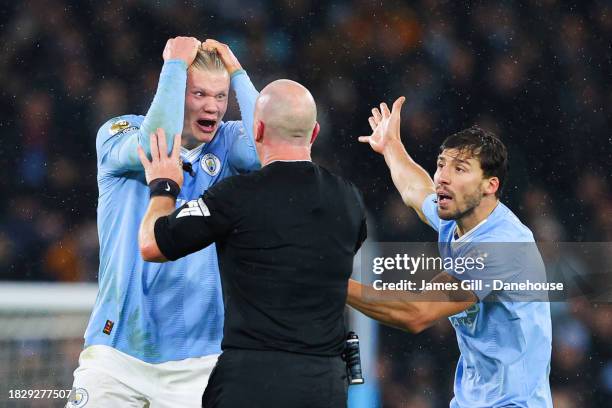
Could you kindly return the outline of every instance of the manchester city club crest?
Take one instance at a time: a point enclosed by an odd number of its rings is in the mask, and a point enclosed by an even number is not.
[[[215,176],[219,173],[221,165],[220,159],[212,153],[207,153],[202,157],[201,162],[201,166],[204,171],[211,176]]]
[[[68,404],[67,406],[77,408],[83,407],[88,403],[89,397],[87,391],[83,388],[73,388],[70,394]]]

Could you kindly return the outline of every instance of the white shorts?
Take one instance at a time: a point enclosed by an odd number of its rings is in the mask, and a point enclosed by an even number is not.
[[[79,365],[74,374],[73,390],[65,408],[92,408],[127,407],[150,408],[201,407],[201,399],[211,373],[219,355],[214,355],[156,364],[149,364],[110,347],[102,345],[93,345],[82,351],[79,358]]]

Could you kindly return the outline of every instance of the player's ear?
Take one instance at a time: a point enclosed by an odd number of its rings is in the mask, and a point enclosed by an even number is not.
[[[313,144],[318,135],[320,130],[320,126],[318,122],[316,122],[312,134],[310,142],[311,146]]]
[[[499,181],[498,177],[490,177],[492,178],[485,179],[486,183],[485,189],[485,193],[489,195],[495,195],[499,188]]]
[[[263,122],[261,121],[256,121],[255,126],[255,141],[259,143],[263,143],[263,138],[265,126]]]

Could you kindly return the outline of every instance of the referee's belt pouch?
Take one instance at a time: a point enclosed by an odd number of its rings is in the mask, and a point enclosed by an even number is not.
[[[345,348],[342,357],[346,364],[347,374],[349,385],[364,384],[362,373],[360,358],[360,353],[359,338],[353,331],[349,332],[345,344]]]

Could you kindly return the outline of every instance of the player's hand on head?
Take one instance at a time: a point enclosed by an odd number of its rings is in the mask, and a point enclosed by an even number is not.
[[[193,37],[176,37],[168,40],[163,52],[163,57],[164,61],[179,59],[184,61],[189,67],[194,60],[201,45],[200,41]]]
[[[236,57],[231,50],[229,46],[213,39],[206,39],[202,44],[202,48],[207,51],[216,51],[219,55],[226,68],[230,75],[236,71],[242,69],[241,65]]]
[[[373,150],[378,153],[383,154],[386,147],[393,141],[397,141],[401,142],[400,129],[401,116],[400,115],[402,106],[405,101],[405,97],[401,96],[393,104],[391,112],[385,102],[381,103],[379,107],[372,108],[372,116],[367,118],[373,133],[369,136],[361,136],[357,139],[363,143],[369,143]]]
[[[150,140],[151,160],[148,159],[142,147],[138,145],[138,154],[145,171],[146,180],[148,184],[153,180],[160,178],[165,178],[175,181],[181,188],[183,183],[183,171],[180,159],[181,135],[179,134],[175,135],[173,145],[172,151],[168,156],[167,151],[167,147],[165,131],[160,128],[150,135]]]

